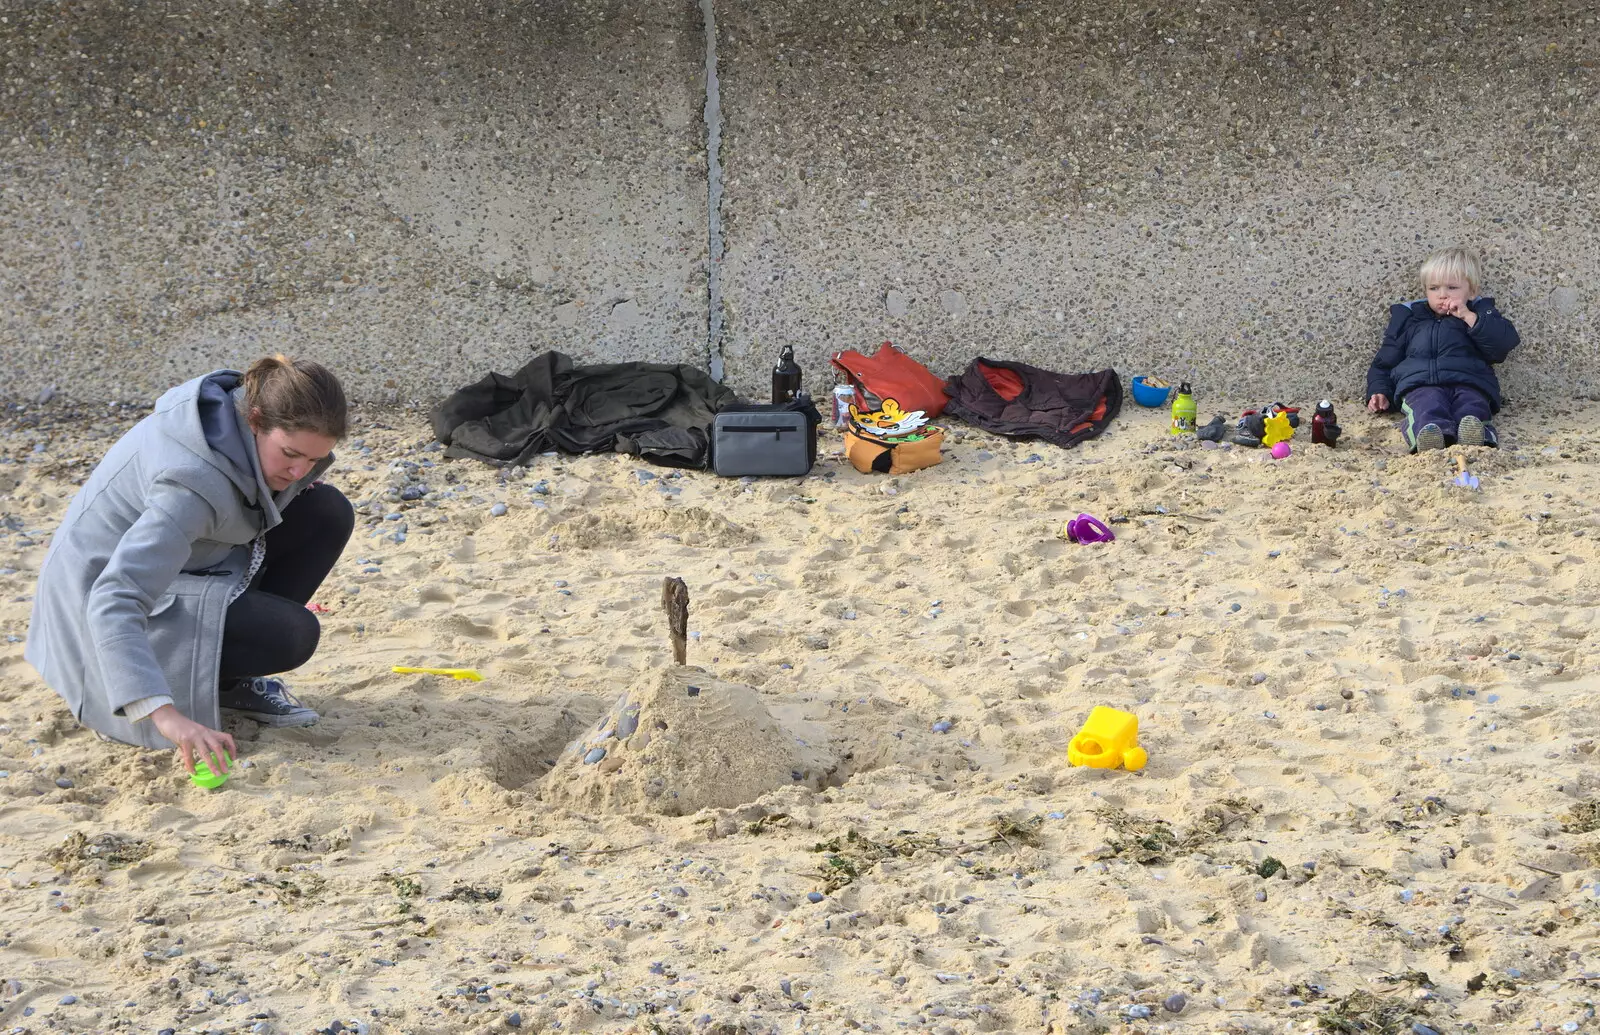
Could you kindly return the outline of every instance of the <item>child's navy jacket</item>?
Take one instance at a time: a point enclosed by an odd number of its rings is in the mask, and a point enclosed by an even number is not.
[[[1495,309],[1493,298],[1482,297],[1466,303],[1478,318],[1471,329],[1458,317],[1437,315],[1424,300],[1391,306],[1391,317],[1381,345],[1367,375],[1367,394],[1388,396],[1394,408],[1411,389],[1424,386],[1466,386],[1476,388],[1489,398],[1492,412],[1498,412],[1502,403],[1500,386],[1492,366],[1505,360],[1521,339],[1513,325]]]

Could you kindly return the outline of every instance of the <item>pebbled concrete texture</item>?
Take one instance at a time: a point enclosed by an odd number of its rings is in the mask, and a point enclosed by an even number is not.
[[[774,0],[718,5],[725,113],[727,370],[735,385],[760,386],[781,344],[793,344],[815,392],[827,391],[829,353],[891,339],[946,376],[979,355],[1022,360],[1060,371],[1100,368],[1194,380],[1199,398],[1358,399],[1391,303],[1417,297],[1415,269],[1429,249],[1462,241],[1484,253],[1488,291],[1523,333],[1524,345],[1501,370],[1510,406],[1545,394],[1600,396],[1600,205],[1600,48],[1595,8],[1581,2],[1387,3],[1127,4]]]
[[[893,339],[946,375],[981,353],[1066,370],[1101,367],[1194,380],[1200,397],[1356,398],[1390,303],[1415,296],[1414,267],[1431,247],[1462,240],[1485,253],[1487,285],[1526,340],[1502,372],[1512,406],[1546,393],[1600,396],[1597,230],[1600,16],[1584,2],[1413,4],[1106,5],[1090,2],[724,0],[717,4],[725,137],[724,359],[734,387],[763,393],[780,344],[794,344],[815,393],[827,390],[829,353]],[[146,400],[195,372],[280,349],[329,361],[361,399],[423,401],[552,346],[588,359],[709,361],[702,19],[696,0],[422,3],[91,0],[69,6],[12,0],[0,16],[0,399],[27,400],[53,384],[62,398]]]
[[[330,362],[358,398],[427,401],[491,368],[509,372],[535,352],[557,347],[587,360],[611,356],[705,364],[707,319],[703,43],[696,6],[673,0],[423,4],[374,0],[338,3],[87,0],[69,5],[12,2],[0,8],[0,399],[33,399],[50,384],[67,400],[146,400],[193,374],[281,350]]]

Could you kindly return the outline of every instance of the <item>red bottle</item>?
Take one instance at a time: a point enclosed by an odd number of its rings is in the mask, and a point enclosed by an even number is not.
[[[1312,418],[1312,442],[1334,447],[1341,432],[1330,400],[1324,399],[1317,405]]]

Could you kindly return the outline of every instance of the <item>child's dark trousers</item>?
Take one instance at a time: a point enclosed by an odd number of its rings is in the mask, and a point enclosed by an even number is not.
[[[1416,433],[1429,424],[1437,425],[1444,435],[1447,443],[1456,441],[1458,423],[1464,416],[1474,416],[1486,424],[1492,420],[1492,408],[1488,397],[1477,389],[1465,386],[1421,386],[1408,391],[1402,401],[1402,410],[1406,417],[1403,432],[1409,447],[1416,449]]]

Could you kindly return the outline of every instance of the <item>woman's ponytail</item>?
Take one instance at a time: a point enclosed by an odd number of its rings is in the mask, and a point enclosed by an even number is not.
[[[337,440],[343,439],[347,431],[347,400],[337,376],[320,364],[309,360],[292,360],[281,353],[260,359],[249,368],[243,379],[247,411],[255,428],[263,432],[278,428],[288,431],[308,431]]]

